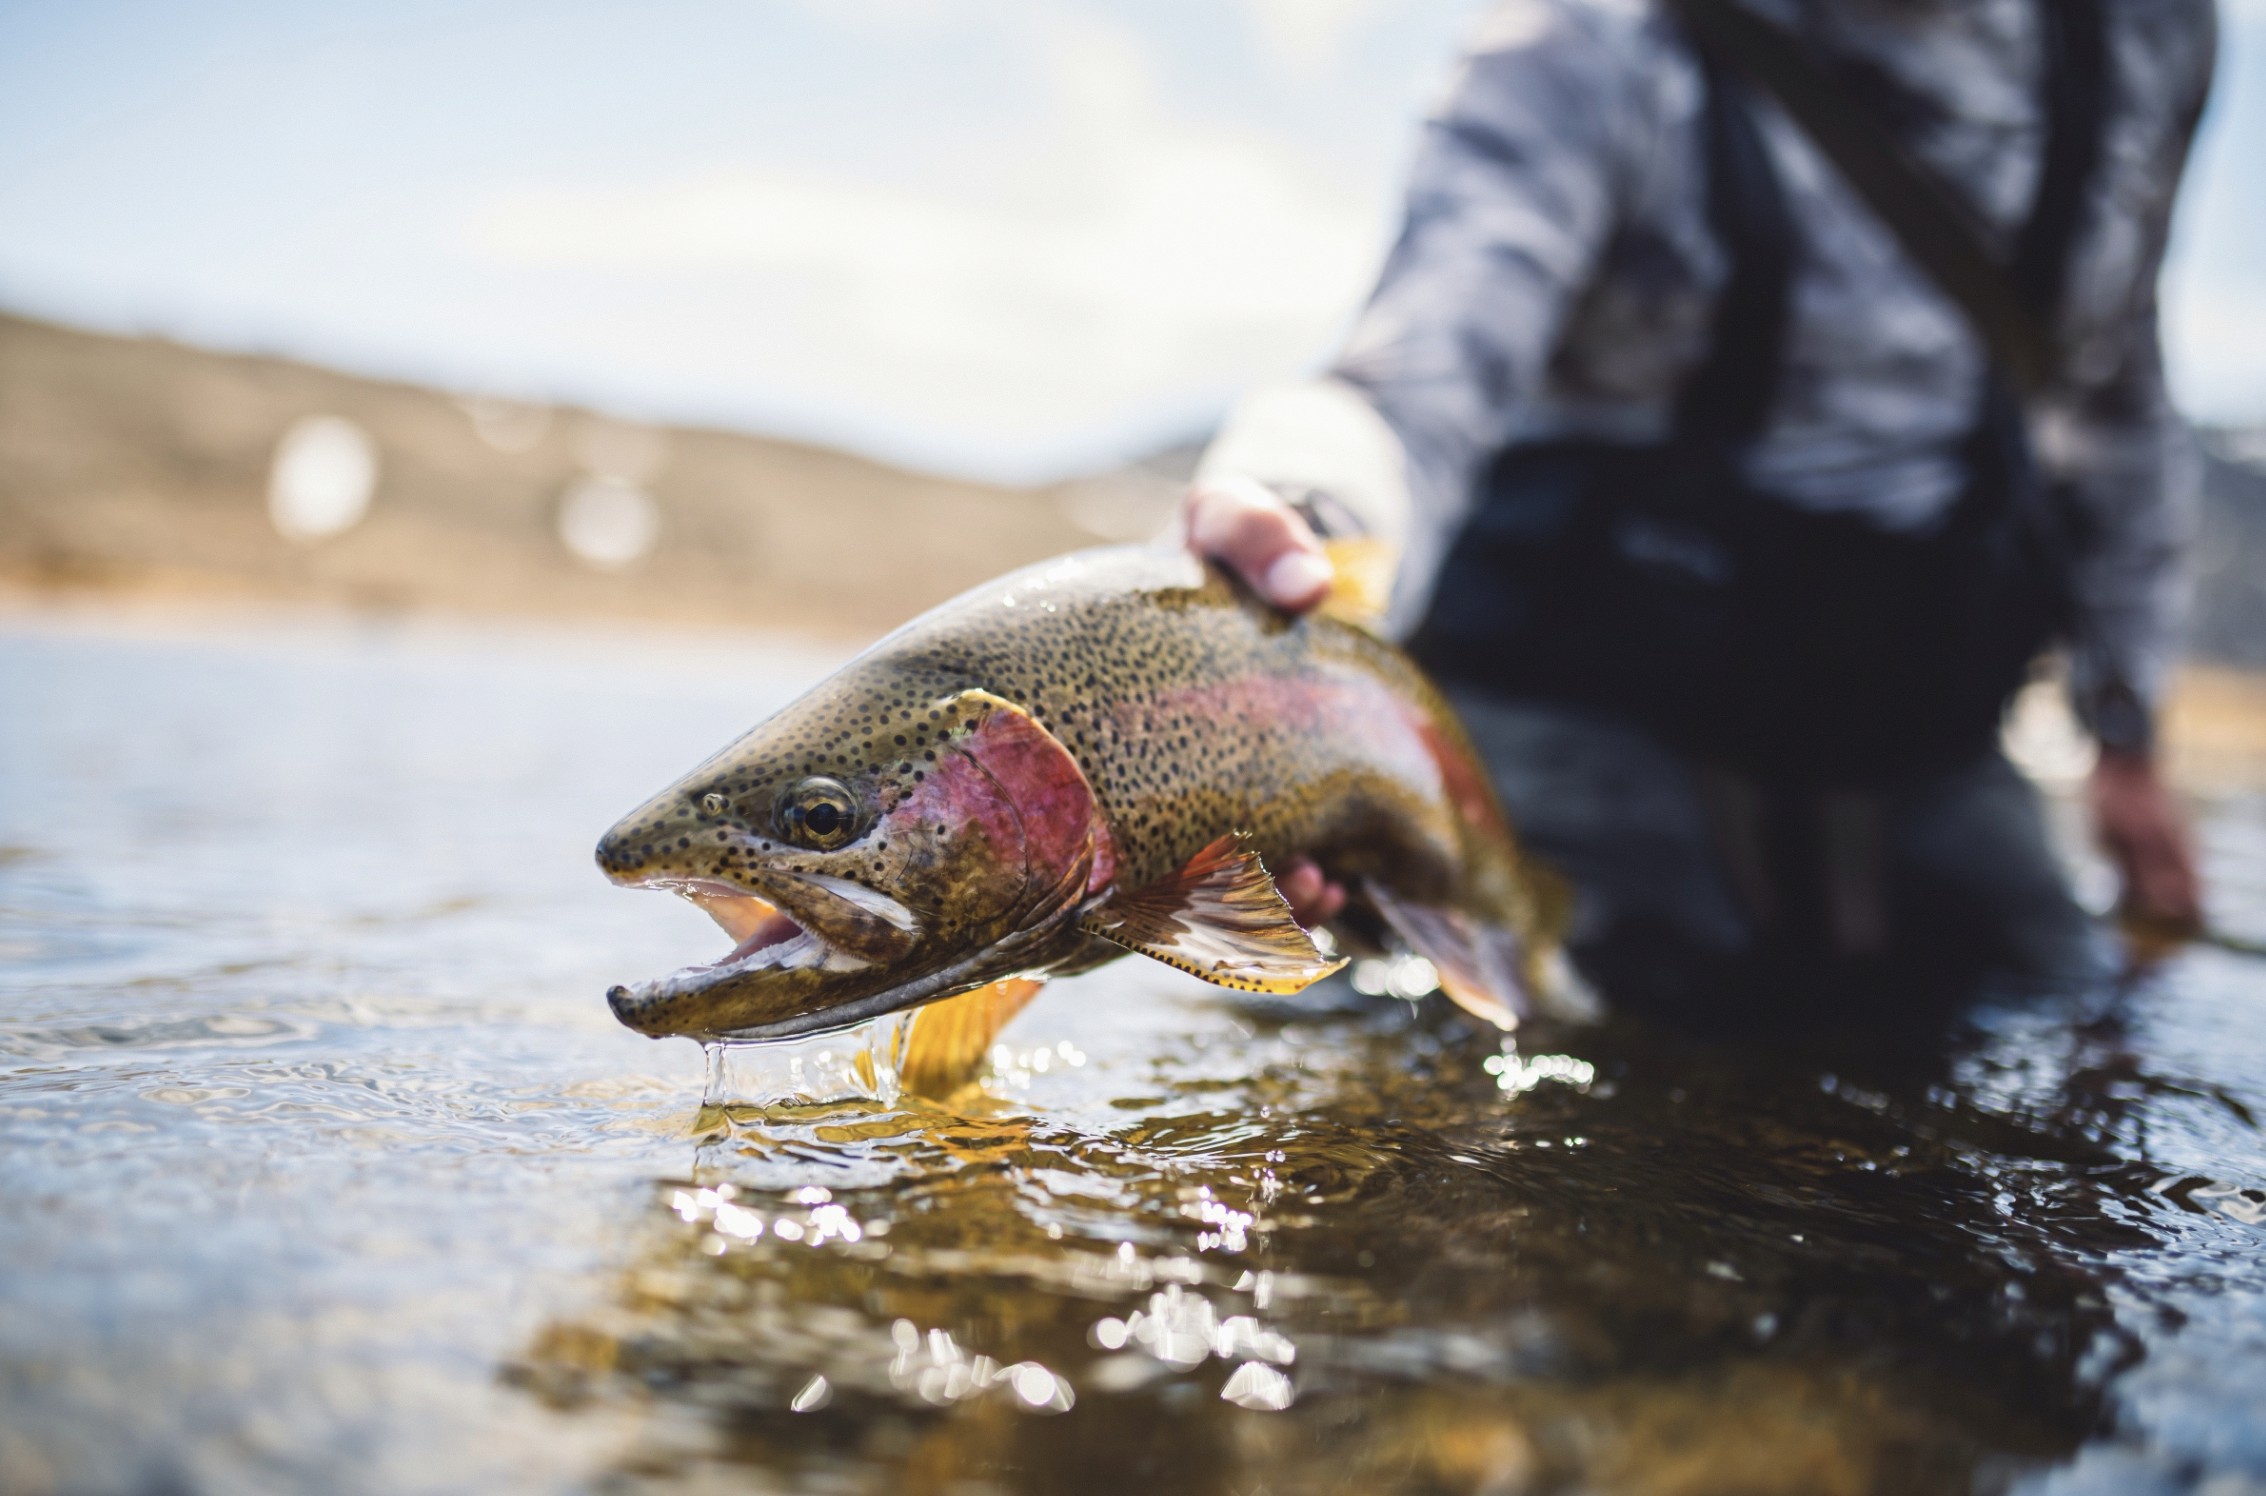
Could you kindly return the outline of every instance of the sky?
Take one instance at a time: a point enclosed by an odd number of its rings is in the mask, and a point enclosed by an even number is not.
[[[174,0],[0,0],[0,307],[88,326],[291,356],[471,392],[589,404],[641,419],[714,424],[829,442],[911,465],[1006,481],[1038,481],[1104,465],[1207,429],[1241,388],[1312,369],[1340,337],[1388,241],[1416,124],[1485,0],[659,0],[601,5],[568,0]],[[2266,0],[2224,0],[2221,70],[2163,288],[2176,392],[2191,415],[2228,424],[2266,419]]]

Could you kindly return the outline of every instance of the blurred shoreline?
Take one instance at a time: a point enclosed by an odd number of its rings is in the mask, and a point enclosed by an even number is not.
[[[0,592],[18,601],[88,595],[196,607],[274,600],[375,612],[423,611],[758,627],[842,640],[868,638],[987,578],[1066,550],[1155,532],[1179,491],[1175,477],[1144,467],[1022,490],[918,474],[822,447],[719,430],[641,425],[580,408],[532,405],[353,376],[282,358],[212,352],[166,341],[91,333],[0,313]],[[372,458],[366,493],[342,510],[314,471],[318,522],[347,521],[328,534],[293,526],[276,496],[287,441],[309,422],[347,429]]]
[[[1201,446],[1192,442],[1103,474],[1022,490],[927,476],[825,448],[721,430],[641,426],[580,408],[535,406],[353,376],[290,360],[91,333],[0,313],[0,625],[366,634],[377,627],[446,637],[468,626],[555,641],[631,637],[738,648],[762,639],[834,658],[986,578],[1067,550],[1155,534],[1170,514]],[[2257,433],[2210,432],[2190,654],[2173,692],[2165,732],[2181,782],[2202,793],[2266,784],[2266,445]],[[278,503],[279,444],[309,420],[350,423],[376,458],[361,510],[336,533],[294,536]],[[2055,691],[2028,693],[2009,742],[2040,778],[2067,784],[2090,760]],[[639,554],[578,555],[572,514],[593,490],[649,520]]]

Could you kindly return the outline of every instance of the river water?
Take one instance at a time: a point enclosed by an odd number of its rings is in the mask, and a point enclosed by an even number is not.
[[[601,999],[607,985],[720,954],[724,937],[679,901],[608,888],[588,852],[611,819],[816,677],[830,657],[794,643],[297,618],[187,623],[17,612],[0,636],[0,1491],[81,1493],[574,1491],[1137,1492],[2266,1493],[2266,962],[2206,949],[2095,991],[1984,1010],[1940,1042],[1710,1046],[1614,1026],[1531,1033],[1510,1051],[1439,1004],[1362,998],[1345,986],[1258,1004],[1131,960],[1051,989],[1005,1033],[981,1095],[720,1105],[842,1070],[846,1040],[738,1059],[711,1078],[697,1049],[619,1030]],[[2223,925],[2266,933],[2266,798],[2231,790],[2199,806]]]

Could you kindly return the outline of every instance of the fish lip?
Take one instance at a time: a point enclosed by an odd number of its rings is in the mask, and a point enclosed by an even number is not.
[[[714,1031],[703,1041],[733,1045],[754,1044],[825,1035],[847,1030],[918,1003],[933,984],[916,981],[840,1005],[744,1028]]]
[[[702,1043],[748,1044],[837,1032],[920,1002],[954,978],[954,970],[929,975],[846,1003],[741,1028],[721,1029],[683,1028],[659,1033],[639,1021],[639,1010],[649,1003],[691,996],[762,969],[781,969],[777,956],[765,963],[763,953],[806,940],[817,949],[817,960],[798,964],[824,966],[834,958],[858,963],[838,969],[857,970],[869,965],[831,947],[805,929],[798,934],[764,944],[740,958],[739,949],[719,962],[687,967],[655,979],[612,987],[607,994],[609,1007],[622,1024],[651,1037],[690,1037]]]
[[[947,990],[970,990],[983,982],[970,980],[968,973],[992,953],[983,951],[977,957],[903,984],[843,1004],[741,1028],[715,1031],[703,1036],[703,1042],[741,1045],[819,1036],[844,1031],[946,994]]]
[[[664,873],[635,877],[609,876],[619,886],[631,889],[670,892],[689,897],[696,894],[726,897],[751,897],[776,903],[770,893],[727,880],[707,877],[688,877]]]
[[[917,980],[834,1007],[823,1008],[766,1023],[731,1029],[690,1027],[657,1031],[639,1022],[639,1008],[656,1000],[690,996],[763,967],[753,964],[722,962],[709,966],[695,966],[643,982],[615,986],[606,993],[610,1009],[623,1025],[654,1038],[687,1037],[704,1044],[748,1044],[838,1032],[919,1002],[936,983]]]

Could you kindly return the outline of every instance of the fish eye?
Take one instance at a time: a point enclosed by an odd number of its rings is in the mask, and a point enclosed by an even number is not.
[[[791,786],[780,802],[777,817],[782,834],[792,841],[817,850],[829,850],[850,840],[857,823],[857,804],[847,787],[830,778],[812,777]]]

